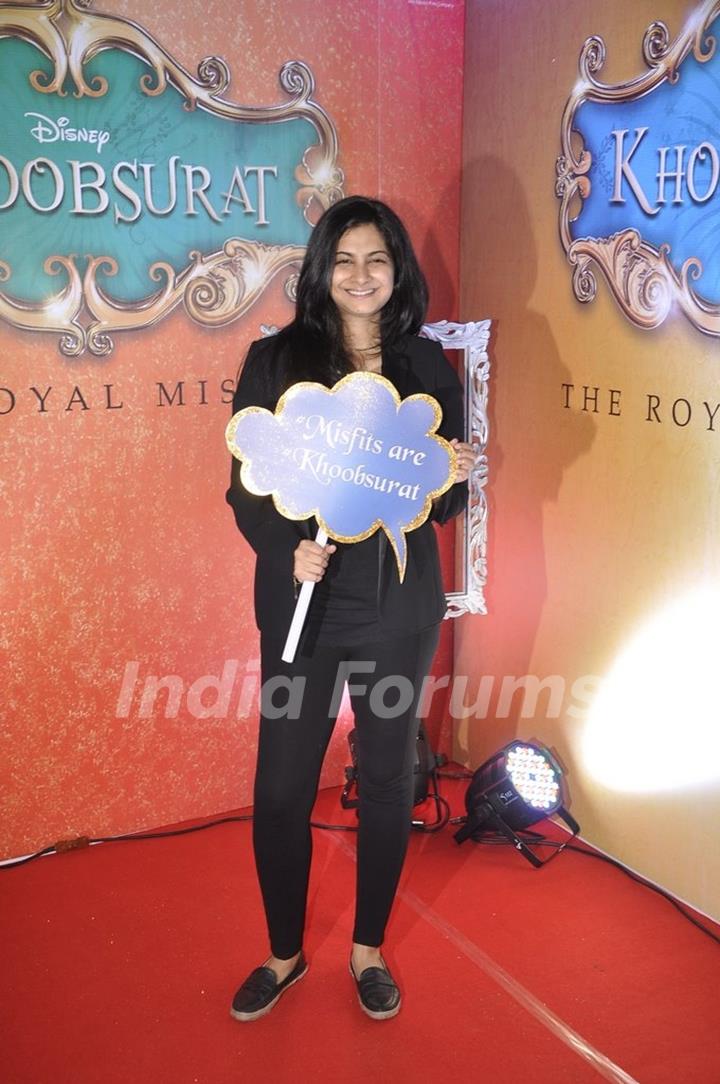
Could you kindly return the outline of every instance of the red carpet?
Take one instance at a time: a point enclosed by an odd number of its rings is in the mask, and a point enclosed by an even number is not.
[[[354,883],[353,834],[316,831],[307,942],[310,971],[265,1019],[241,1025],[228,1016],[234,988],[267,952],[247,821],[160,841],[114,843],[49,857],[0,873],[3,919],[1,1080],[7,1084],[229,1084],[233,1082],[420,1082],[465,1079],[538,1084],[635,1080],[645,1084],[719,1084],[720,1048],[717,1043],[720,947],[686,922],[666,901],[604,864],[568,851],[538,872],[510,849],[453,842],[450,827],[435,835],[414,835],[384,953],[404,992],[404,1009],[394,1021],[373,1022],[361,1014],[347,969]],[[353,815],[341,812],[336,789],[320,794],[316,819],[353,823]],[[463,785],[443,782],[443,794],[455,793],[455,811],[460,812]]]

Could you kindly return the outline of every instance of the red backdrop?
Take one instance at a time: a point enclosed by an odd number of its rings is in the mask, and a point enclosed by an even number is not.
[[[2,415],[2,495],[8,539],[2,585],[5,680],[1,741],[0,854],[17,855],[69,835],[118,833],[233,808],[250,801],[256,722],[251,692],[258,650],[251,603],[252,557],[223,501],[230,463],[223,442],[230,388],[248,343],[265,323],[284,323],[292,312],[278,285],[270,289],[244,320],[214,332],[195,325],[180,311],[148,331],[119,334],[110,359],[63,359],[52,336],[18,332],[0,323],[1,385],[13,390],[15,408]],[[426,5],[387,0],[357,7],[337,0],[256,5],[242,0],[231,8],[214,0],[148,8],[137,0],[114,0],[112,12],[138,21],[190,70],[211,53],[224,57],[234,75],[227,96],[250,105],[280,101],[276,75],[287,59],[302,59],[315,74],[317,99],[336,123],[346,191],[377,195],[394,205],[408,224],[431,285],[431,319],[456,314],[461,124],[463,5]],[[348,755],[340,726],[327,761],[323,782],[338,783]],[[219,695],[208,686],[224,673],[230,703],[206,719],[197,716]],[[184,380],[185,404],[159,405],[158,381],[170,387]],[[433,727],[435,744],[449,745],[438,696]],[[439,671],[451,670],[451,633],[447,628],[438,659]],[[152,678],[166,679],[157,697],[150,696]],[[42,412],[32,387],[49,392]],[[122,409],[107,409],[108,383],[112,398]],[[196,699],[207,676],[204,701]]]

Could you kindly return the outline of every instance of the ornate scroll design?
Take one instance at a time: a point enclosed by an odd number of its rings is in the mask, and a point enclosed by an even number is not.
[[[92,0],[43,0],[30,4],[0,4],[0,38],[17,37],[38,48],[52,62],[52,74],[36,69],[29,78],[35,91],[66,97],[65,84],[70,80],[75,98],[103,96],[109,88],[105,76],[85,77],[85,65],[105,49],[120,49],[139,57],[151,70],[140,77],[140,89],[148,96],[161,95],[170,84],[183,96],[186,110],[200,109],[230,121],[265,123],[297,118],[309,120],[318,135],[318,142],[305,150],[294,174],[300,186],[295,197],[306,221],[312,226],[323,211],[342,196],[343,173],[337,165],[338,141],[333,122],[313,97],[315,86],[311,70],[301,61],[288,61],[279,72],[279,83],[288,100],[276,105],[258,108],[236,104],[223,97],[231,75],[223,59],[210,56],[200,61],[195,78],[146,31],[128,19],[88,11]],[[142,301],[124,304],[110,298],[97,283],[97,271],[112,275],[119,269],[110,255],[91,258],[82,277],[72,255],[55,255],[46,260],[47,273],[66,273],[69,281],[59,293],[41,303],[28,303],[0,289],[0,316],[17,328],[60,332],[60,351],[69,357],[87,351],[105,357],[114,349],[110,332],[147,327],[163,318],[181,302],[190,316],[202,325],[219,326],[244,315],[278,271],[300,263],[305,250],[298,246],[275,246],[234,238],[227,241],[221,251],[206,255],[190,251],[188,265],[178,273],[162,261],[150,267],[151,280],[165,284]],[[0,264],[0,284],[9,281],[13,268],[5,261]],[[285,284],[290,295],[296,275]]]
[[[252,307],[268,284],[281,270],[299,268],[305,252],[303,246],[271,245],[234,238],[226,242],[220,251],[206,255],[191,251],[191,264],[179,274],[166,262],[157,262],[150,267],[151,280],[164,283],[157,292],[138,303],[124,304],[109,297],[97,281],[98,270],[112,276],[118,270],[116,261],[108,257],[91,257],[82,278],[73,257],[50,257],[43,267],[48,274],[67,273],[69,282],[60,292],[41,304],[28,304],[0,293],[0,317],[16,327],[61,333],[60,352],[72,358],[88,350],[96,356],[107,357],[115,347],[110,332],[142,329],[153,325],[181,304],[193,319],[206,326],[220,327],[242,316]],[[297,274],[290,274],[284,286],[291,301]],[[8,266],[0,261],[0,283],[9,277]],[[80,315],[91,318],[83,325]]]
[[[488,438],[488,399],[490,363],[487,349],[491,326],[490,320],[462,324],[445,321],[424,325],[422,335],[440,343],[445,348],[463,351],[461,371],[465,394],[466,426],[468,438],[480,451],[478,461],[469,478],[469,499],[464,518],[459,525],[461,534],[457,543],[462,546],[463,581],[461,588],[447,593],[447,617],[456,617],[466,613],[487,614],[484,589],[487,578],[487,530],[488,508],[485,490],[488,476],[487,442]]]
[[[166,280],[160,290],[141,305],[121,305],[108,297],[97,283],[96,272],[101,269],[108,273],[116,273],[115,262],[102,257],[89,262],[84,281],[84,291],[87,307],[93,314],[93,320],[87,329],[87,346],[95,355],[107,355],[114,347],[108,331],[135,330],[150,326],[182,303],[186,311],[196,322],[213,327],[223,326],[245,314],[257,300],[272,278],[285,268],[299,267],[305,251],[301,246],[271,245],[234,238],[227,241],[220,251],[207,255],[191,251],[192,264],[178,275],[166,262],[157,262],[150,267],[150,276],[155,281]],[[286,282],[286,293],[290,290],[294,279],[292,275]]]
[[[73,257],[53,256],[45,261],[43,268],[46,273],[56,275],[65,272],[68,280],[65,286],[41,305],[30,304],[11,298],[0,291],[0,317],[14,326],[29,330],[60,333],[60,351],[67,356],[76,356],[84,351],[85,345],[85,332],[77,319],[83,307],[83,290],[82,281]],[[10,269],[6,263],[0,261],[0,283],[10,278]]]
[[[657,327],[666,317],[672,301],[669,270],[664,251],[660,253],[651,245],[643,241],[636,230],[629,229],[605,239],[581,238],[571,243],[567,253],[569,262],[574,265],[573,288],[577,299],[584,302],[593,300],[596,290],[596,281],[589,267],[591,260],[602,270],[618,303],[637,325],[647,329]]]
[[[681,63],[691,54],[700,64],[709,61],[715,53],[717,39],[707,30],[720,13],[720,0],[705,0],[674,42],[670,38],[667,26],[659,21],[652,23],[645,32],[641,49],[648,71],[626,82],[613,85],[602,83],[597,77],[605,62],[606,50],[604,40],[598,36],[588,38],[582,48],[579,60],[579,78],[566,104],[561,125],[561,152],[556,161],[556,195],[560,200],[559,229],[562,245],[573,268],[573,291],[579,301],[586,303],[595,299],[597,288],[595,269],[600,269],[623,312],[634,324],[645,329],[657,327],[664,321],[673,306],[678,307],[699,330],[712,335],[720,335],[720,307],[703,300],[693,288],[690,280],[699,278],[702,268],[697,259],[686,260],[679,271],[670,262],[668,245],[657,247],[643,240],[636,229],[627,229],[608,238],[572,238],[571,226],[579,218],[582,201],[590,196],[591,182],[588,175],[592,162],[590,151],[582,145],[581,133],[574,127],[577,110],[583,102],[620,102],[641,98],[664,82],[675,83],[679,80]]]

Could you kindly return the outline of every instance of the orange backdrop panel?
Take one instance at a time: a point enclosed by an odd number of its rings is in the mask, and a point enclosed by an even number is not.
[[[572,295],[572,271],[559,240],[555,172],[563,110],[577,78],[579,51],[590,34],[604,38],[608,59],[598,79],[613,84],[645,71],[640,45],[651,22],[662,19],[674,38],[701,5],[675,0],[575,0],[550,4],[540,0],[490,0],[469,7],[467,28],[461,280],[463,318],[481,311],[496,320],[493,339],[489,617],[462,619],[456,632],[456,671],[470,676],[468,704],[485,688],[478,710],[456,721],[456,753],[476,765],[515,735],[540,738],[556,748],[568,770],[572,808],[587,838],[715,916],[720,913],[720,853],[715,843],[720,807],[719,774],[702,763],[717,747],[717,700],[707,679],[708,602],[718,597],[720,556],[717,510],[718,419],[711,432],[703,402],[718,405],[718,341],[695,330],[678,312],[655,331],[640,331],[624,317],[599,273],[596,300],[583,306]],[[548,682],[541,693],[502,699],[502,682],[526,676]],[[672,421],[672,403],[687,398],[693,417],[687,426]],[[660,397],[659,420],[647,415],[649,394]],[[598,697],[600,687],[613,693],[614,701]],[[563,384],[574,385],[567,403]]]

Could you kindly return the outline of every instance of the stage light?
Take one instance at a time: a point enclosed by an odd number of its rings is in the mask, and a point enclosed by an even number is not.
[[[480,841],[487,832],[499,832],[535,866],[542,866],[548,859],[542,860],[531,850],[528,840],[520,838],[517,833],[550,816],[557,815],[571,830],[571,838],[579,833],[579,826],[563,805],[562,769],[548,749],[538,744],[513,741],[497,752],[475,771],[465,796],[467,820],[454,837],[459,844],[469,838]],[[563,844],[552,850],[550,857],[564,848]]]
[[[634,794],[677,792],[693,789],[716,789],[720,774],[720,729],[717,724],[717,626],[720,609],[720,580],[709,578],[668,601],[636,625],[604,675],[585,722],[578,750],[586,774],[607,790]]]
[[[436,820],[430,823],[412,818],[411,823],[413,828],[426,831],[437,831],[448,823],[450,815],[448,802],[438,793],[437,772],[446,762],[446,757],[442,754],[434,754],[422,721],[420,721],[415,748],[415,760],[413,772],[413,807],[417,806],[431,798],[436,804]],[[358,808],[359,800],[353,793],[357,794],[358,778],[358,759],[355,730],[348,732],[348,741],[352,764],[345,769],[345,783],[340,799],[342,807],[346,809]]]

